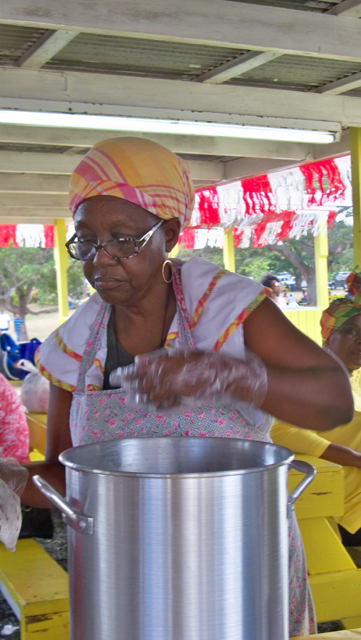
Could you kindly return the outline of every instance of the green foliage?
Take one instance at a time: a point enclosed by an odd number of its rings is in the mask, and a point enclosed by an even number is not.
[[[3,301],[7,300],[16,306],[25,306],[32,295],[33,300],[43,305],[50,304],[57,304],[57,292],[55,262],[52,249],[13,247],[0,248],[0,294]],[[69,293],[75,297],[81,296],[84,279],[80,263],[73,260],[68,269],[68,279]]]

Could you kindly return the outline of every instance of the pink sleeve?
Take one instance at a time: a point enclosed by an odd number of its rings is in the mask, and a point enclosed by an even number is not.
[[[25,414],[20,399],[12,385],[0,373],[0,457],[12,457],[16,459],[21,463],[25,463],[29,462],[29,432]]]

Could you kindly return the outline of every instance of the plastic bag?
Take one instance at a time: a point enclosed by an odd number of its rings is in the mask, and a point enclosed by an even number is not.
[[[23,381],[20,396],[23,404],[29,412],[40,413],[47,413],[49,400],[50,388],[50,383],[39,373],[34,365],[28,361],[22,360],[18,363],[18,367],[30,372]]]
[[[22,521],[21,510],[20,496],[24,489],[29,476],[28,471],[23,467],[14,459],[10,458],[0,459],[0,540],[6,547],[11,552],[15,551],[16,545],[20,530]]]
[[[159,351],[137,357],[134,364],[111,373],[110,380],[111,386],[121,378],[121,385],[126,393],[126,402],[128,406],[146,405],[150,407],[169,409],[174,406],[178,412],[181,408],[215,403],[236,405],[238,401],[246,402],[259,407],[264,401],[267,390],[267,369],[263,362],[248,351],[245,362],[211,352],[204,353],[191,351],[172,350]]]

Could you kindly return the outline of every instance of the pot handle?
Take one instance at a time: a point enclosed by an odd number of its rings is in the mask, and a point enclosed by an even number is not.
[[[94,519],[74,512],[63,497],[46,481],[38,475],[33,476],[33,481],[37,488],[61,511],[63,519],[66,523],[74,529],[82,533],[93,534],[94,530]]]
[[[294,509],[294,503],[306,488],[310,484],[314,478],[316,474],[316,470],[313,466],[306,462],[298,460],[294,460],[290,463],[290,467],[301,473],[305,474],[305,476],[289,496],[287,504],[288,509],[288,517],[290,517],[292,512]]]

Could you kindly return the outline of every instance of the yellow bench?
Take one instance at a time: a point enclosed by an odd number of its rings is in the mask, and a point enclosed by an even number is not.
[[[345,629],[354,629],[361,626],[361,569],[357,568],[341,541],[336,529],[329,518],[342,515],[344,502],[343,467],[324,460],[304,455],[296,455],[297,459],[305,460],[317,468],[316,477],[296,502],[296,513],[304,544],[309,576],[309,581],[315,605],[318,623],[332,620],[340,620]],[[293,490],[299,481],[299,474],[291,469],[289,476],[289,491]]]
[[[21,640],[64,640],[68,640],[69,635],[68,620],[68,575],[34,540],[30,539],[18,540],[16,552],[12,553],[8,552],[3,545],[0,545],[0,590],[20,622],[20,628]]]
[[[29,430],[29,439],[30,451],[39,452],[40,456],[30,454],[32,461],[43,458],[45,452],[46,440],[46,436],[47,414],[25,412],[28,426]]]

